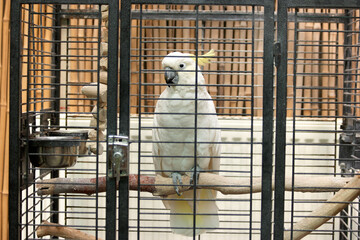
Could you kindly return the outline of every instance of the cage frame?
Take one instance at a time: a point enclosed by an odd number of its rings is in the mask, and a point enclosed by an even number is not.
[[[277,17],[277,41],[279,44],[280,59],[277,67],[276,86],[277,84],[276,99],[276,129],[275,152],[275,168],[274,172],[275,176],[275,188],[274,193],[275,197],[274,202],[274,239],[284,239],[284,225],[285,193],[285,170],[286,164],[285,160],[286,156],[286,126],[278,126],[280,125],[286,124],[287,115],[287,101],[286,101],[288,85],[287,81],[288,71],[287,67],[288,57],[288,23],[290,22],[288,14],[288,9],[293,8],[297,9],[300,8],[340,8],[344,9],[353,8],[360,8],[360,1],[330,1],[322,0],[316,1],[308,0],[304,1],[298,0],[278,0]],[[346,231],[347,225],[340,221],[340,231]],[[292,239],[293,229],[293,224],[291,224],[290,234]],[[286,19],[285,21],[281,21],[278,19]],[[344,56],[344,62],[346,62],[346,56]],[[340,217],[344,214],[341,211]],[[346,36],[344,44],[346,45]]]
[[[264,78],[264,108],[269,110],[264,115],[263,140],[263,172],[262,213],[261,224],[262,228],[261,235],[262,239],[270,239],[272,230],[271,222],[272,200],[271,180],[272,176],[271,168],[272,164],[272,149],[275,145],[275,177],[274,238],[279,240],[283,236],[284,214],[285,146],[286,123],[287,61],[287,54],[287,38],[288,8],[294,8],[317,7],[336,8],[360,8],[360,2],[353,0],[346,2],[339,0],[329,2],[325,0],[312,1],[290,0],[278,0],[278,19],[286,19],[286,21],[279,21],[274,20],[274,5],[262,0],[250,1],[252,0],[238,1],[225,0],[219,1],[207,1],[197,0],[189,1],[149,0],[134,0],[130,1],[121,1],[121,12],[117,11],[115,7],[110,10],[109,17],[114,20],[121,18],[120,34],[109,35],[109,45],[114,51],[109,50],[109,58],[117,59],[117,42],[120,37],[120,59],[127,59],[121,60],[120,71],[120,111],[129,117],[129,103],[130,47],[131,4],[160,4],[217,5],[221,4],[228,5],[257,5],[264,6],[264,22],[267,27],[274,28],[275,21],[278,23],[277,45],[273,45],[274,41],[274,33],[270,31],[265,32],[264,43],[267,47],[264,51],[264,75],[273,76],[273,64],[266,65],[267,61],[273,63],[273,58],[278,56],[276,83],[277,81],[276,124],[275,144],[273,141],[273,92],[267,91],[268,87],[273,90],[273,77]],[[13,165],[10,175],[10,182],[14,183],[15,189],[20,183],[17,172],[19,168],[17,159],[20,159],[18,135],[20,127],[19,118],[19,92],[15,89],[19,89],[19,67],[19,49],[20,29],[16,19],[20,19],[20,12],[19,5],[24,4],[40,4],[45,2],[39,0],[18,0],[12,2],[11,24],[12,28],[11,39],[11,84],[10,127],[10,160]],[[120,118],[119,129],[117,129],[116,111],[117,107],[117,99],[108,97],[109,108],[114,110],[108,112],[109,123],[108,128],[108,134],[129,134],[129,118]],[[120,204],[120,209],[128,209],[128,177],[121,177],[119,186],[120,196],[118,200]],[[19,219],[18,209],[19,191],[10,191],[9,200],[9,220]],[[110,0],[81,0],[77,1],[69,0],[54,0],[51,4],[106,4],[118,6],[118,1]],[[128,233],[128,211],[120,212],[119,226],[121,238],[127,239]],[[118,64],[116,60],[109,65],[109,79],[117,79],[117,68]],[[116,233],[115,218],[107,218],[109,230],[109,240]],[[116,196],[116,182],[112,181],[107,184],[109,197],[110,196]],[[111,197],[107,214],[114,215],[116,211],[116,201]],[[115,32],[119,31],[118,21],[109,21],[109,29],[113,29]],[[20,238],[16,234],[18,228],[17,224],[10,225],[10,230],[16,240]],[[109,88],[117,89],[116,81],[109,81]]]

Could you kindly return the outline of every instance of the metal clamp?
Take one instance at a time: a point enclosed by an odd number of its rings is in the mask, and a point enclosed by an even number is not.
[[[116,178],[117,181],[119,181],[121,176],[128,176],[129,172],[129,157],[128,159],[129,153],[128,149],[129,145],[128,136],[109,135],[108,138],[108,176],[111,178]]]

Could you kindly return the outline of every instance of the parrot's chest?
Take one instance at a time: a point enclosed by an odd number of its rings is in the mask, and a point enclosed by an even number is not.
[[[167,112],[185,112],[194,113],[195,111],[195,101],[196,101],[195,97],[195,93],[194,91],[190,91],[190,92],[183,93],[179,92],[174,92],[170,94],[168,94],[168,99],[170,100],[165,102]]]
[[[195,115],[195,96],[194,92],[181,93],[177,92],[172,92],[163,95],[166,95],[161,97],[167,100],[159,100],[157,108],[157,112],[161,113],[163,114],[158,115],[159,125],[167,127],[189,127],[194,125]]]
[[[208,121],[211,116],[202,114],[200,113],[212,113],[216,111],[208,106],[214,103],[204,99],[212,99],[209,95],[200,88],[198,90],[198,96],[199,97],[195,98],[195,89],[187,89],[182,89],[181,91],[172,89],[166,89],[162,94],[157,103],[156,112],[161,114],[156,115],[158,125],[164,127],[168,128],[167,133],[172,132],[180,135],[186,137],[190,132],[193,133],[195,126],[195,121],[203,127],[207,126],[209,121]]]
[[[177,169],[182,174],[194,167],[195,145],[196,145],[196,155],[201,156],[209,156],[209,148],[208,144],[194,144],[196,142],[207,142],[211,141],[210,132],[208,129],[199,129],[199,127],[203,128],[210,127],[211,120],[213,116],[200,113],[212,113],[216,111],[208,106],[213,102],[203,99],[211,99],[206,93],[199,91],[199,96],[196,100],[194,92],[180,92],[172,91],[167,89],[161,96],[158,101],[156,109],[155,121],[158,128],[156,130],[158,139],[162,142],[158,144],[160,150],[159,154],[166,157],[161,160],[162,169]],[[198,160],[198,165],[204,169],[208,169],[209,158],[205,157]],[[164,171],[164,175],[170,175],[171,172]],[[197,121],[197,126],[195,129],[195,121]],[[175,157],[168,157],[170,156],[177,156]]]

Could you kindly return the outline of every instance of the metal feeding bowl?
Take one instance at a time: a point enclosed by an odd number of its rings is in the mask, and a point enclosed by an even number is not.
[[[69,167],[73,166],[76,162],[79,151],[80,142],[78,137],[68,136],[45,136],[43,137],[36,137],[29,140],[29,155],[31,163],[36,167],[45,168],[56,168]]]
[[[51,136],[66,136],[77,137],[80,144],[79,149],[79,154],[82,155],[88,155],[88,151],[86,145],[86,141],[88,138],[88,130],[56,130],[49,132],[50,137]]]

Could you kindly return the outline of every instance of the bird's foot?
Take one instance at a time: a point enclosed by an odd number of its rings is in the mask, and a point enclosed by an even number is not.
[[[173,182],[175,190],[178,196],[180,196],[183,194],[179,192],[179,185],[182,185],[183,184],[182,180],[182,176],[181,174],[177,172],[173,172],[171,175]]]
[[[190,184],[194,184],[194,180],[196,176],[196,181],[198,184],[199,176],[199,175],[202,170],[199,166],[196,167],[196,171],[195,173],[195,168],[194,166],[191,170],[191,173]]]

